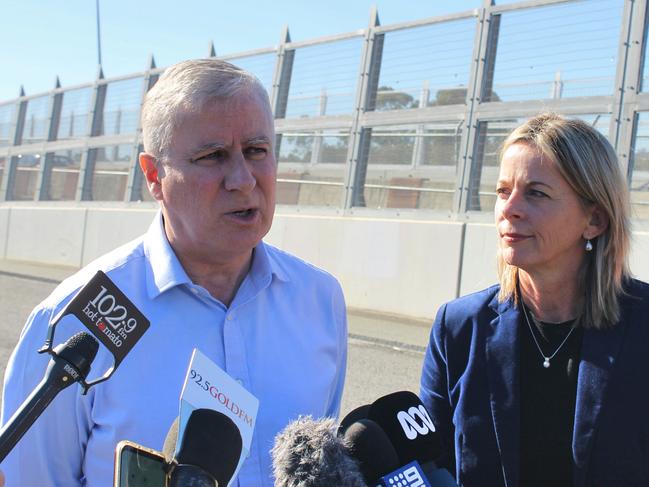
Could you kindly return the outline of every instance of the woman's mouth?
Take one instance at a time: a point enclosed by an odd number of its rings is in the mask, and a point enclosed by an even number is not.
[[[502,240],[506,242],[507,243],[512,244],[520,242],[528,239],[532,237],[528,235],[519,234],[515,233],[506,233],[502,235],[501,236]]]

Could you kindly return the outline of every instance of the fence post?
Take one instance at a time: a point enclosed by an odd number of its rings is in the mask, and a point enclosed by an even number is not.
[[[287,25],[283,28],[277,53],[277,59],[274,72],[272,88],[270,96],[271,106],[275,119],[285,118],[288,101],[288,96],[295,53],[294,49],[286,48],[291,41],[290,33]],[[282,137],[282,133],[277,133],[275,143],[275,155],[278,162]]]
[[[647,42],[645,29],[647,12],[647,3],[630,0],[625,0],[619,44],[613,107],[609,131],[609,139],[615,148],[622,170],[630,181],[633,169],[633,150],[637,116],[636,112],[638,101],[638,96],[642,89],[642,78],[644,54]]]
[[[25,122],[25,118],[28,100],[25,100],[25,92],[23,87],[21,86],[18,99],[14,111],[9,136],[9,141],[12,146],[19,146],[22,142],[22,134]],[[10,151],[6,164],[5,173],[2,179],[2,185],[0,189],[0,201],[8,200],[12,199],[13,189],[13,185],[15,177],[17,162],[17,157]]]
[[[485,7],[479,11],[474,44],[472,68],[467,89],[466,108],[464,118],[464,128],[462,132],[461,149],[462,156],[459,162],[458,181],[459,190],[456,194],[454,209],[457,213],[480,209],[480,184],[486,126],[476,119],[475,114],[478,105],[483,101],[491,101],[494,95],[493,86],[496,53],[500,23],[500,15],[491,15],[491,0],[485,0]]]
[[[131,155],[131,160],[133,164],[129,173],[125,195],[125,201],[142,201],[143,174],[139,165],[139,154],[142,150],[142,134],[141,117],[139,115]],[[160,75],[153,71],[157,68],[153,54],[151,54],[148,61],[142,87],[142,93],[140,99],[140,108],[139,112],[141,116],[145,95],[157,81]]]
[[[94,84],[91,102],[91,111],[87,120],[86,135],[86,147],[81,159],[79,176],[75,200],[79,201],[92,200],[92,178],[94,170],[95,156],[96,151],[91,154],[90,144],[93,136],[101,135],[103,132],[103,112],[107,86],[103,81],[104,75],[101,65],[98,69],[97,76]]]
[[[60,80],[57,75],[55,82],[54,91],[51,91],[48,129],[46,139],[49,142],[57,139],[59,127],[61,111],[63,99],[63,93],[58,91],[61,87]],[[41,158],[41,165],[36,186],[35,200],[45,200],[49,199],[49,193],[54,155],[52,152],[45,152]]]
[[[368,127],[363,127],[362,117],[366,111],[375,110],[383,47],[385,33],[377,33],[376,28],[380,26],[377,8],[373,7],[370,14],[370,21],[365,36],[361,59],[358,85],[356,91],[355,108],[349,142],[347,161],[348,170],[345,183],[344,208],[348,209],[357,206],[365,206],[364,191],[372,129]]]

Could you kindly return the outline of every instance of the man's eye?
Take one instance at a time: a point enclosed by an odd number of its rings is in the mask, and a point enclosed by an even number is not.
[[[499,196],[507,196],[509,193],[509,189],[500,187],[496,189],[496,194]]]
[[[223,160],[227,157],[227,152],[222,150],[219,150],[194,158],[191,162],[198,165],[206,166],[213,165]]]
[[[245,150],[246,157],[255,160],[260,160],[266,157],[266,156],[268,152],[266,148],[262,147],[250,147]]]

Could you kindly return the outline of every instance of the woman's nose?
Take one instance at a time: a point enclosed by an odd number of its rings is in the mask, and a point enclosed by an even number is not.
[[[506,199],[500,199],[500,211],[503,217],[507,219],[514,219],[523,217],[525,213],[525,200],[522,194],[517,190],[513,190]]]

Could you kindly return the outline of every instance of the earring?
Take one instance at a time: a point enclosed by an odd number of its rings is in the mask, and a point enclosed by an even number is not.
[[[593,246],[590,239],[587,239],[587,241],[585,245],[585,250],[588,252],[592,251],[593,247]]]

